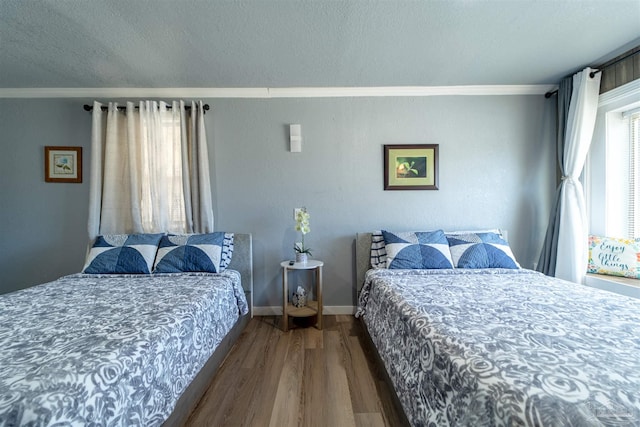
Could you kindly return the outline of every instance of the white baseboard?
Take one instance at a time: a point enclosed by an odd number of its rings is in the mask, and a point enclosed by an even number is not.
[[[261,307],[255,306],[253,308],[253,312],[254,316],[263,316],[282,315],[282,307],[276,306],[265,306]]]
[[[323,315],[354,315],[356,310],[355,306],[323,306]],[[282,306],[264,306],[260,307],[254,306],[253,309],[253,316],[282,316]]]

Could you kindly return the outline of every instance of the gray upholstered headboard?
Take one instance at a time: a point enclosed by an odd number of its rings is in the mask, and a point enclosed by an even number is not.
[[[364,233],[356,233],[356,242],[355,246],[356,252],[356,288],[358,293],[359,293],[364,283],[364,277],[366,272],[371,268],[370,263],[370,254],[372,232],[366,232]],[[508,232],[504,229],[492,229],[491,231],[496,230],[501,234],[502,238],[508,241]],[[484,231],[483,229],[478,231]]]
[[[356,288],[359,293],[364,283],[364,278],[366,271],[370,269],[370,258],[371,242],[372,232],[367,232],[365,233],[356,233],[356,242],[355,246],[356,254]]]
[[[240,272],[242,281],[242,285],[248,300],[251,316],[253,316],[253,269],[252,246],[252,235],[245,233],[234,233],[234,248],[231,262],[228,268]]]

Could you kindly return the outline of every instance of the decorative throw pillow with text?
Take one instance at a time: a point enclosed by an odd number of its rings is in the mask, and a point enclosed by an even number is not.
[[[636,278],[640,278],[640,239],[634,239],[612,238],[589,235],[589,259],[587,272],[590,273]]]

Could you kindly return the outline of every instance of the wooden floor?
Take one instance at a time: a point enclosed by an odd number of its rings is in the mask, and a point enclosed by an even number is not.
[[[378,370],[360,322],[352,316],[323,316],[324,328],[321,332],[313,327],[296,328],[284,333],[280,327],[281,317],[257,317],[253,318],[224,362],[205,395],[191,415],[185,426],[402,426],[406,421],[395,409],[391,392]]]

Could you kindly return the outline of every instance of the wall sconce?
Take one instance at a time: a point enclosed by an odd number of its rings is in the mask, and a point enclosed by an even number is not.
[[[301,136],[301,124],[290,124],[290,152],[301,152],[301,143],[302,139]]]

